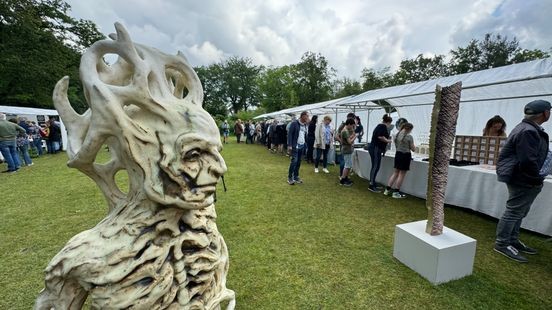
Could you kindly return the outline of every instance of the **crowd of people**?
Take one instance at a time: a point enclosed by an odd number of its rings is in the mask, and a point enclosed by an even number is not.
[[[498,181],[506,183],[509,195],[504,212],[498,223],[494,250],[517,262],[525,262],[529,261],[521,253],[536,254],[537,250],[526,245],[518,239],[522,220],[528,213],[532,204],[543,187],[544,178],[552,172],[552,153],[549,149],[549,138],[541,125],[550,119],[551,103],[543,100],[534,100],[524,107],[524,120],[512,130],[499,156],[497,164],[497,173]],[[352,186],[353,182],[349,177],[352,167],[352,157],[355,141],[361,142],[364,130],[359,118],[353,113],[349,113],[346,120],[335,130],[331,127],[332,117],[324,116],[320,122],[316,115],[311,118],[307,112],[302,112],[299,118],[287,123],[278,120],[262,121],[257,123],[236,121],[234,129],[239,144],[243,133],[246,137],[246,143],[258,142],[267,146],[272,152],[290,156],[287,181],[289,185],[301,184],[300,171],[302,158],[306,156],[306,162],[314,164],[314,172],[319,174],[319,166],[321,159],[324,173],[329,173],[327,166],[328,153],[336,141],[341,150],[337,158],[340,165],[340,184],[344,186]],[[392,126],[393,119],[388,115],[383,115],[382,122],[373,129],[370,143],[366,147],[370,155],[371,161],[368,190],[397,198],[407,197],[400,189],[410,167],[413,153],[416,149],[412,135],[414,125],[401,118]],[[385,186],[378,187],[376,181],[382,159],[390,144],[395,144],[394,169]],[[496,115],[486,122],[482,136],[506,137],[506,123],[502,117]],[[226,143],[229,127],[226,121],[222,128]],[[395,134],[391,135],[393,127],[397,129]]]
[[[3,173],[13,173],[19,170],[23,165],[28,166],[34,165],[31,157],[41,157],[45,152],[43,145],[44,140],[46,147],[46,152],[50,154],[58,153],[62,147],[62,139],[60,123],[56,119],[51,118],[41,126],[37,122],[28,120],[24,117],[19,117],[7,119],[7,115],[0,112],[0,149],[2,156],[2,161],[6,163],[7,169]]]

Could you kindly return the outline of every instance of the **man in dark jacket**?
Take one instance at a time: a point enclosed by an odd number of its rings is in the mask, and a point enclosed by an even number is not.
[[[506,183],[509,195],[506,205],[506,209],[497,226],[495,250],[513,260],[520,262],[528,262],[526,258],[519,253],[536,254],[536,250],[525,245],[519,239],[520,226],[523,219],[528,213],[533,202],[543,187],[544,176],[540,174],[540,170],[544,163],[549,149],[549,136],[540,125],[549,120],[551,107],[550,101],[536,100],[525,105],[525,118],[513,129],[500,153],[497,163],[497,176],[499,181]]]
[[[292,122],[288,133],[287,138],[288,151],[290,152],[291,160],[288,172],[288,184],[292,185],[297,184],[303,183],[299,176],[299,172],[301,161],[301,157],[306,147],[306,141],[307,137],[308,129],[307,125],[309,121],[309,117],[308,112],[304,111],[301,114],[299,119]]]

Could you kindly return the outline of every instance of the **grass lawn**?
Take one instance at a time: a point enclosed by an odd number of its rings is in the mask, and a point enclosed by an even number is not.
[[[520,265],[492,251],[496,221],[459,208],[447,208],[445,225],[477,239],[477,250],[473,276],[435,287],[392,257],[394,225],[426,218],[425,201],[415,198],[397,200],[367,191],[367,182],[355,176],[353,188],[342,188],[337,184],[337,167],[330,167],[331,174],[315,174],[310,166],[303,163],[301,173],[305,184],[289,186],[286,181],[289,158],[270,153],[261,146],[230,143],[224,147],[223,154],[229,168],[225,178],[228,189],[226,194],[219,185],[217,208],[219,229],[224,236],[230,252],[230,267],[227,286],[237,293],[237,309],[504,309],[552,309],[552,242],[547,242],[545,237],[523,231],[522,240],[540,250],[539,255],[529,257],[530,263]],[[11,175],[0,174],[0,309],[30,309],[43,284],[43,270],[51,259],[72,236],[95,225],[105,216],[107,208],[103,197],[92,181],[76,170],[67,168],[65,154],[35,158],[35,164]],[[126,183],[122,175],[119,182]]]

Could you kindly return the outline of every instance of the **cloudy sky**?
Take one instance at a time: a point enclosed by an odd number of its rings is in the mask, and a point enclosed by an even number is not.
[[[402,59],[414,57],[421,53],[428,55],[443,54],[458,46],[463,46],[473,38],[481,38],[487,32],[499,33],[517,38],[524,48],[549,50],[552,45],[552,0],[371,0],[219,0],[133,0],[125,1],[93,0],[87,1],[67,0],[72,7],[71,17],[93,20],[104,34],[114,32],[113,22],[119,21],[126,27],[134,41],[155,47],[169,53],[183,52],[194,66],[214,63],[233,55],[252,58],[255,64],[279,66],[298,62],[305,51],[321,53],[338,72],[339,76],[358,78],[363,67],[378,69],[388,66],[396,70]]]

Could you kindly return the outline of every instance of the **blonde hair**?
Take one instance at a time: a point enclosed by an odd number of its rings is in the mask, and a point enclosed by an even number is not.
[[[323,119],[324,121],[329,120],[331,123],[332,119],[331,117],[326,115],[326,117],[325,115]]]

